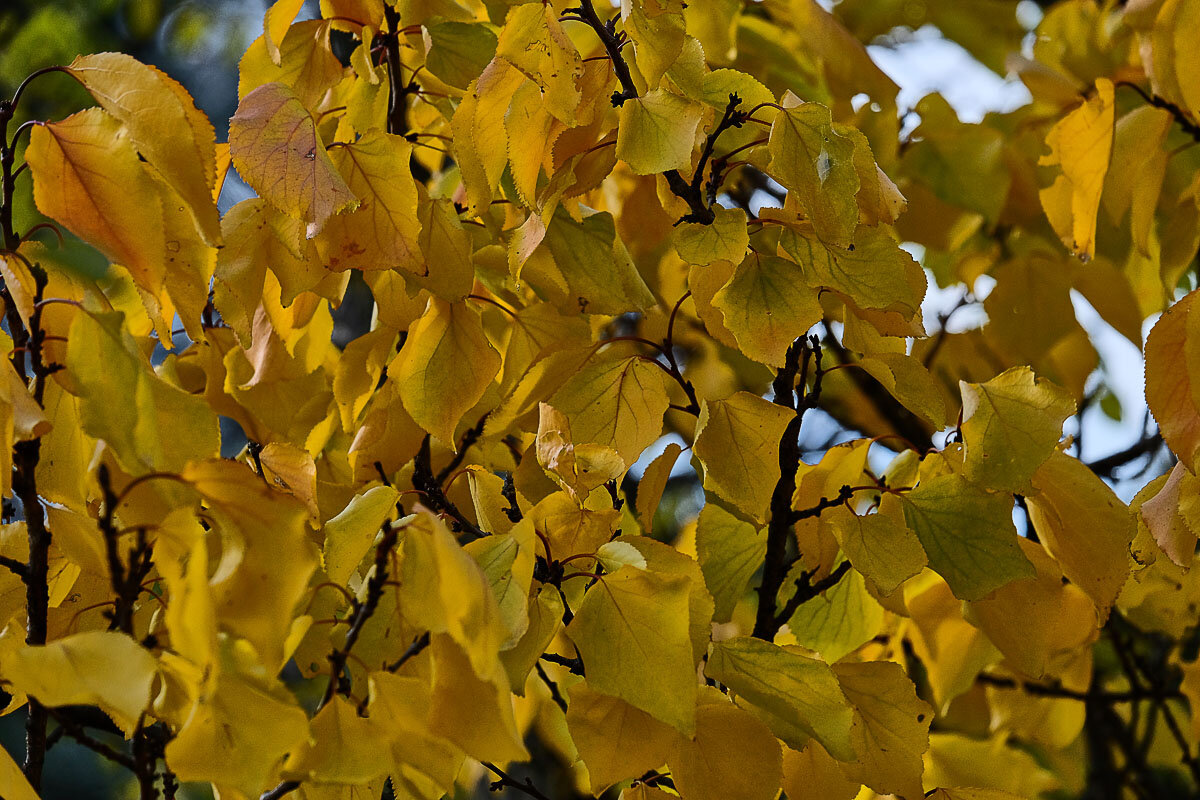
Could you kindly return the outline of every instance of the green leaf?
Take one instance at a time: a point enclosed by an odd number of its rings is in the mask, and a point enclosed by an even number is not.
[[[968,480],[993,489],[1014,492],[1028,491],[1033,473],[1050,457],[1061,436],[1063,422],[1075,412],[1075,404],[1065,391],[1043,379],[1039,381],[1029,367],[1015,367],[983,384],[960,383],[963,399],[962,435],[966,448],[964,474]]]
[[[125,324],[125,316],[122,312],[92,313],[80,312],[71,324],[66,364],[78,388],[82,426],[90,435],[106,441],[123,468],[135,475],[152,471],[178,472],[190,461],[216,456],[221,448],[217,417],[202,398],[188,393],[159,378],[144,359]]]
[[[855,756],[851,738],[853,711],[846,699],[832,670],[824,663],[761,640],[745,636],[714,643],[705,671],[707,675],[724,684],[755,707],[776,735],[793,748],[801,749],[808,736],[813,736],[833,755],[841,760],[852,760]]]
[[[464,89],[477,78],[494,56],[498,41],[496,34],[486,24],[443,21],[425,27],[432,44],[425,61],[426,69],[445,83],[456,88]]]
[[[762,565],[766,550],[766,531],[739,519],[714,502],[708,502],[701,511],[696,526],[696,549],[706,584],[715,604],[714,619],[719,622],[729,622],[736,605],[744,596],[750,580]]]
[[[635,174],[650,175],[672,170],[686,169],[690,162],[697,129],[701,120],[703,106],[661,89],[656,89],[641,97],[627,100],[621,105],[616,154],[618,158],[626,162]]]
[[[915,532],[928,556],[929,566],[944,577],[956,597],[966,600],[979,600],[1012,580],[1035,577],[1036,571],[1020,549],[1011,516],[1012,502],[1011,497],[986,491],[969,482],[959,474],[954,473],[922,481],[917,488],[902,495],[906,523]]]

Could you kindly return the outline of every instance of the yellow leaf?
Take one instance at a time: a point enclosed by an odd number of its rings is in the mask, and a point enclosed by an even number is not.
[[[33,790],[21,769],[15,762],[6,749],[0,747],[0,785],[5,786],[6,800],[39,800],[37,793]]]
[[[749,241],[746,225],[746,213],[741,209],[729,209],[719,206],[714,206],[715,219],[711,224],[685,223],[677,228],[674,237],[674,246],[680,258],[690,264],[707,265],[719,260],[742,263]]]
[[[264,36],[267,50],[273,63],[279,65],[281,60],[279,44],[284,41],[285,36],[304,3],[304,0],[276,0],[267,10],[264,16],[263,25]]]
[[[330,157],[349,190],[360,202],[354,211],[332,217],[316,243],[329,268],[337,270],[354,269],[374,270],[398,268],[419,274],[424,270],[418,237],[423,233],[417,215],[418,192],[408,168],[413,148],[403,137],[378,131],[371,131],[353,143],[333,148]]]
[[[212,687],[195,705],[185,723],[166,747],[166,763],[182,781],[210,781],[222,791],[253,797],[268,788],[283,757],[307,740],[309,733],[309,722],[306,714],[278,681],[258,682],[224,669]]]
[[[1031,521],[1046,548],[1058,562],[1065,576],[1093,599],[1101,622],[1105,620],[1131,569],[1130,545],[1134,537],[1136,526],[1128,508],[1094,472],[1081,462],[1060,452],[1055,452],[1034,475],[1033,486],[1038,491],[1027,498]]]
[[[1000,660],[1002,655],[980,630],[963,619],[962,602],[954,596],[946,582],[933,572],[926,571],[903,587],[903,600],[914,624],[907,627],[916,653],[926,667],[934,701],[944,713],[950,701],[972,688],[981,669]]]
[[[1163,147],[1173,121],[1168,111],[1145,104],[1119,118],[1115,123],[1112,161],[1106,176],[1102,199],[1105,210],[1114,223],[1120,223],[1126,212],[1131,210],[1130,229],[1138,249],[1143,255],[1150,256],[1150,237],[1168,159],[1167,151]]]
[[[212,589],[221,625],[252,643],[262,664],[270,670],[280,669],[289,655],[286,645],[291,624],[318,561],[317,548],[308,539],[307,512],[301,503],[289,495],[271,489],[255,477],[248,467],[232,460],[192,461],[180,473],[206,500],[208,515],[229,541],[216,568]],[[263,582],[263,574],[275,576],[271,583]]]
[[[1041,157],[1038,164],[1059,166],[1062,172],[1051,186],[1040,191],[1041,201],[1052,226],[1072,252],[1089,261],[1095,254],[1096,217],[1112,150],[1114,123],[1114,85],[1108,78],[1097,78],[1095,85],[1096,93],[1055,125],[1047,135],[1046,142],[1052,152]]]
[[[151,687],[156,674],[155,658],[125,633],[102,631],[89,631],[53,641],[43,646],[22,648],[0,653],[0,671],[16,690],[34,697],[50,707],[79,704],[98,705],[128,734],[136,727],[141,714],[149,708]]]
[[[1065,391],[1043,379],[1039,380],[1029,367],[1014,367],[985,383],[977,384],[960,381],[963,403],[961,430],[966,449],[964,473],[968,480],[992,489],[1014,492],[1027,492],[1034,473],[1053,453],[1061,435],[1063,422],[1075,412],[1075,404]]]
[[[522,743],[513,712],[512,694],[503,671],[497,671],[489,678],[481,677],[461,647],[448,637],[434,636],[431,646],[433,665],[433,688],[429,712],[429,731],[452,742],[473,758],[504,763],[515,760],[529,760],[529,754]]]
[[[339,408],[343,430],[350,432],[355,430],[355,422],[372,398],[392,354],[397,335],[394,329],[382,326],[351,341],[342,352],[333,379],[333,392]]]
[[[582,58],[563,28],[557,11],[550,5],[523,4],[512,9],[500,34],[496,50],[496,55],[511,64],[538,86],[544,95],[547,108],[556,118],[569,125],[573,125],[582,94],[575,83],[583,74]]]
[[[283,212],[306,223],[308,238],[315,236],[333,214],[354,206],[356,198],[337,171],[317,133],[315,121],[293,92],[282,83],[267,83],[242,98],[237,113],[230,119],[229,138],[233,163],[241,176],[266,200]]]
[[[410,327],[404,347],[388,368],[389,377],[398,383],[405,408],[416,422],[448,446],[456,447],[455,430],[463,415],[480,400],[500,369],[501,358],[487,338],[478,312],[464,302],[450,304],[436,297],[430,299],[424,314]]]
[[[214,304],[224,320],[237,334],[243,346],[249,347],[252,341],[251,328],[255,314],[262,301],[265,280],[268,267],[277,272],[295,274],[303,270],[303,249],[298,253],[294,234],[301,235],[299,224],[279,212],[260,197],[242,201],[229,209],[222,218],[221,224],[225,245],[219,250],[214,275]]]
[[[639,481],[635,505],[638,517],[644,531],[648,533],[652,532],[655,514],[676,462],[683,449],[675,441],[667,444],[662,453],[654,458],[643,472]]]
[[[636,462],[643,451],[657,440],[662,431],[663,417],[669,405],[664,372],[639,356],[618,360],[594,360],[567,380],[548,402],[569,419],[571,433],[575,441],[613,448],[627,466]]]
[[[778,793],[782,780],[782,757],[779,743],[768,727],[747,711],[729,703],[719,702],[698,706],[696,713],[696,731],[690,738],[679,737],[675,747],[668,760],[672,777],[682,797],[711,800],[773,800]]]
[[[563,602],[556,588],[549,585],[544,585],[528,605],[528,626],[523,636],[512,648],[501,653],[501,661],[515,693],[524,697],[527,678],[541,657],[547,650],[561,627],[564,608]]]
[[[515,277],[545,286],[547,295],[564,314],[620,314],[654,305],[654,298],[616,232],[614,216],[606,212],[594,213],[577,223],[561,205],[548,225],[545,238]]]
[[[461,169],[467,196],[467,213],[476,214],[489,205],[501,176],[508,163],[508,143],[505,115],[514,94],[526,77],[506,61],[497,59],[492,61],[468,88],[451,121],[453,140],[450,146]]]
[[[462,548],[438,518],[426,512],[410,517],[404,527],[403,556],[400,572],[400,603],[405,619],[416,627],[436,633],[446,633],[463,648],[475,671],[483,680],[489,680],[497,670],[497,652],[507,636],[490,582],[478,563]]]
[[[570,687],[566,721],[571,737],[588,772],[592,793],[600,794],[616,783],[638,777],[665,764],[672,746],[678,735],[673,728],[620,699],[593,691],[585,681]]]
[[[213,196],[216,174],[216,150],[213,126],[181,85],[158,69],[122,53],[101,53],[76,57],[67,70],[82,83],[105,110],[124,125],[126,133],[137,150],[185,202],[199,232],[208,245],[217,246],[221,240],[216,204]]]
[[[804,279],[811,287],[832,289],[846,296],[859,308],[895,311],[905,320],[918,319],[926,288],[925,272],[899,244],[883,230],[861,226],[852,230],[851,239],[845,246],[839,246],[788,228],[781,234],[780,245],[803,269]]]
[[[238,97],[244,98],[258,87],[275,82],[288,86],[305,107],[315,111],[329,90],[341,81],[346,71],[331,48],[332,22],[324,20],[306,20],[294,24],[288,28],[280,45],[278,64],[272,60],[265,34],[251,44],[239,62]]]
[[[626,100],[621,106],[616,151],[617,158],[626,162],[636,175],[650,175],[672,170],[686,169],[690,162],[697,129],[700,123],[704,107],[662,89],[656,89],[640,97]]]
[[[767,518],[774,485],[779,478],[778,450],[784,433],[795,418],[795,412],[746,392],[739,392],[724,400],[704,402],[698,419],[694,452],[704,467],[704,484],[706,488],[732,504],[746,516],[762,523]]]
[[[310,725],[310,738],[289,755],[284,767],[284,773],[298,780],[309,780],[319,783],[353,784],[364,783],[385,775],[393,768],[388,747],[380,724],[371,718],[359,716],[354,704],[341,695],[336,694],[312,719]]]
[[[1040,545],[1021,538],[1022,549],[1037,571],[1035,579],[1014,581],[997,590],[989,597],[969,604],[968,619],[981,628],[1006,657],[1006,664],[1033,678],[1041,678],[1059,656],[1087,645],[1097,634],[1097,619],[1092,602],[1079,587],[1066,582],[1059,567]],[[1037,625],[1031,625],[1030,620],[1037,620]]]
[[[627,566],[601,579],[585,595],[566,631],[583,659],[588,685],[595,690],[621,699],[688,735],[694,730],[697,685],[689,633],[688,593],[691,581],[684,576],[658,574]]]
[[[789,800],[851,800],[859,793],[860,785],[857,781],[852,782],[845,776],[834,759],[816,741],[810,741],[801,751],[785,748],[783,755],[783,788]]]
[[[929,729],[934,709],[917,697],[915,686],[899,665],[891,662],[841,663],[833,667],[846,696],[855,708],[855,723],[852,735],[857,757],[855,761],[841,765],[846,775],[881,793],[891,793],[907,798],[919,798],[922,794],[921,777],[924,767],[921,756],[929,749]]]
[[[803,747],[809,736],[815,737],[820,744],[840,761],[855,758],[852,736],[853,711],[829,666],[822,662],[758,639],[743,636],[714,644],[704,673],[724,684],[755,707],[777,737],[793,748]]]
[[[858,220],[858,208],[855,198],[860,186],[854,163],[855,145],[853,140],[834,131],[830,109],[817,103],[804,103],[778,113],[771,127],[768,147],[771,157],[771,174],[790,192],[794,192],[815,228],[819,238],[830,245],[845,246],[851,243]]]
[[[535,536],[532,524],[524,521],[505,534],[493,534],[469,543],[464,548],[479,565],[490,584],[503,627],[507,635],[500,648],[505,651],[517,645],[529,627],[529,604],[535,561],[534,546]]]
[[[76,314],[70,329],[67,364],[78,391],[82,427],[91,435],[108,443],[124,469],[134,475],[152,471],[180,471],[187,462],[218,455],[220,441],[217,417],[202,398],[188,394],[160,379],[143,358],[127,328],[122,312],[95,314],[81,312]]]
[[[626,471],[626,464],[612,448],[603,445],[583,444],[577,446],[573,444],[570,425],[565,415],[545,402],[539,405],[539,424],[535,444],[538,462],[545,469],[553,473],[572,497],[582,504],[591,491],[609,481],[619,478]]]
[[[460,220],[455,206],[450,200],[443,198],[430,200],[422,190],[417,212],[420,227],[419,246],[419,258],[414,275],[409,280],[447,301],[463,300],[470,292],[474,284],[475,272],[471,258],[473,247],[471,239]]]
[[[412,771],[419,773],[420,777],[435,784],[442,792],[453,791],[453,784],[464,760],[463,752],[451,742],[431,732],[430,723],[432,688],[427,677],[411,677],[376,670],[369,676],[370,696],[369,713],[379,724],[392,752],[392,756],[400,769],[392,774],[394,782],[401,773],[408,780],[424,785],[413,777]],[[437,792],[426,789],[414,797],[424,797]]]
[[[882,353],[863,357],[858,363],[908,410],[925,419],[936,429],[943,429],[948,423],[941,387],[921,361],[903,353]]]
[[[209,583],[209,545],[192,510],[186,507],[174,510],[161,525],[154,543],[154,560],[166,585],[169,599],[165,615],[165,623],[170,636],[171,649],[202,669],[216,664],[218,635],[215,606]]]
[[[1000,732],[982,740],[957,733],[937,732],[930,735],[930,750],[926,757],[926,782],[932,785],[967,786],[980,788],[943,790],[951,800],[1009,800],[1038,797],[1060,785],[1060,779],[1041,765],[1028,751],[1015,747],[1007,735]]]
[[[831,509],[823,514],[821,519],[829,524],[855,570],[862,573],[882,594],[891,594],[901,583],[919,573],[927,565],[927,557],[918,537],[907,527],[901,514],[900,501],[891,495],[885,495],[878,513],[860,516],[843,507]]]
[[[931,800],[1025,800],[1024,795],[995,789],[971,788],[940,788],[925,796]]]
[[[355,495],[340,513],[326,522],[324,528],[324,567],[330,581],[339,585],[345,585],[353,571],[360,563],[385,522],[395,511],[395,503],[399,496],[394,488],[386,486],[374,486]]]
[[[317,487],[317,473],[313,456],[306,451],[291,444],[280,442],[271,442],[261,450],[259,459],[263,467],[263,473],[268,482],[300,500],[305,506],[313,520],[317,520],[320,515],[316,497]]]
[[[60,122],[35,125],[25,155],[34,179],[34,197],[39,211],[65,225],[72,232],[130,271],[138,285],[155,294],[161,289],[164,273],[165,240],[161,205],[148,175],[144,171],[127,130],[112,116],[97,107],[73,115]],[[136,216],[121,212],[127,208],[137,208]]]
[[[823,313],[816,292],[803,283],[802,271],[794,263],[782,258],[752,253],[739,264],[729,282],[714,295],[713,305],[722,312],[725,326],[731,331],[743,353],[750,358],[774,367],[782,367],[786,352],[794,340],[805,334],[812,325],[821,320]]]
[[[1200,372],[1200,314],[1192,317],[1192,308],[1200,291],[1193,291],[1165,311],[1148,334],[1145,347],[1146,400],[1168,446],[1194,474],[1200,469],[1200,383],[1196,377]]]

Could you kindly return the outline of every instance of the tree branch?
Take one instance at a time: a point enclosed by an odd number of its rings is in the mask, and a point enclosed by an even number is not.
[[[440,483],[432,472],[430,444],[431,437],[427,434],[424,438],[414,462],[414,468],[412,478],[413,486],[420,491],[427,506],[437,513],[443,513],[452,518],[451,528],[457,533],[466,531],[474,540],[488,535],[463,515],[454,503],[448,499]]]
[[[1019,689],[1029,694],[1044,697],[1075,700],[1083,702],[1097,702],[1113,704],[1152,700],[1183,699],[1183,695],[1177,691],[1163,691],[1140,689],[1116,692],[1093,689],[1078,691],[1068,689],[1058,684],[1045,684],[1025,681],[1009,677],[982,673],[976,677],[979,682],[999,688]]]
[[[800,461],[799,435],[804,413],[808,406],[807,399],[798,410],[795,395],[796,380],[803,360],[803,370],[806,374],[809,361],[815,351],[809,349],[807,340],[802,337],[795,340],[785,354],[784,366],[779,370],[772,384],[774,404],[797,412],[789,421],[779,442],[778,459],[780,474],[772,494],[762,581],[758,588],[759,600],[752,636],[771,641],[779,628],[777,609],[777,595],[787,573],[786,554],[787,542],[792,529],[792,497],[796,487],[795,480]],[[821,352],[817,343],[815,353]],[[819,354],[817,370],[820,375]]]
[[[812,583],[811,579],[815,572],[805,572],[796,582],[796,591],[776,618],[777,625],[782,626],[794,615],[801,605],[815,598],[826,591],[834,587],[849,570],[851,566],[850,561],[843,561],[832,570],[830,574],[816,583]]]
[[[550,799],[534,786],[531,779],[526,778],[524,782],[517,781],[494,764],[487,761],[481,761],[482,765],[499,777],[488,785],[491,792],[498,792],[507,787],[513,788],[537,800],[548,800]]]

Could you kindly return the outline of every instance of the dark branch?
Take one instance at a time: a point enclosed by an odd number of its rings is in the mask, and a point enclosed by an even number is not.
[[[551,679],[539,661],[535,663],[535,669],[539,677],[549,690],[552,699],[565,714],[568,709],[567,701],[562,695],[556,682]]]
[[[1125,81],[1118,81],[1115,85],[1133,89],[1139,95],[1150,105],[1167,111],[1180,126],[1182,130],[1190,136],[1195,142],[1200,142],[1200,125],[1190,119],[1189,115],[1177,105],[1159,96],[1150,94],[1136,84]]]
[[[1086,465],[1096,474],[1103,477],[1111,477],[1115,470],[1122,466],[1143,456],[1155,453],[1164,443],[1160,432],[1156,431],[1151,434],[1145,436],[1126,449],[1089,463]]]
[[[28,568],[25,563],[7,556],[0,555],[0,567],[6,568],[22,580],[25,581],[28,574]]]
[[[815,572],[805,572],[796,582],[796,591],[776,618],[777,625],[781,626],[789,620],[803,604],[815,598],[824,592],[834,587],[849,570],[851,566],[849,561],[843,561],[834,568],[829,575],[815,583],[810,582]]]
[[[413,641],[413,642],[396,661],[385,667],[386,671],[393,673],[397,672],[403,665],[416,656],[428,647],[431,641],[431,636],[429,632],[426,632]]]
[[[778,372],[772,384],[774,404],[797,412],[789,421],[779,442],[778,459],[780,473],[772,494],[762,581],[758,589],[759,599],[753,635],[771,642],[779,627],[777,608],[777,595],[787,574],[786,552],[788,539],[792,530],[792,499],[796,486],[796,475],[801,459],[799,435],[804,413],[808,406],[807,397],[798,410],[795,394],[796,378],[801,372],[801,359],[805,375],[813,353],[804,337],[794,341],[785,354],[784,365]]]
[[[531,779],[527,778],[522,782],[517,781],[494,764],[483,760],[482,765],[495,774],[499,779],[489,784],[489,789],[494,792],[502,791],[505,787],[510,787],[538,800],[548,800],[550,799],[534,786]]]
[[[1024,681],[1013,678],[984,673],[977,676],[979,682],[999,688],[1018,689],[1032,695],[1054,698],[1075,700],[1083,702],[1098,702],[1111,704],[1137,702],[1148,700],[1182,699],[1183,695],[1177,691],[1162,692],[1146,689],[1138,689],[1114,692],[1092,689],[1085,691],[1077,691],[1066,688],[1056,683],[1048,684]]]
[[[445,514],[451,518],[451,527],[456,533],[467,532],[473,540],[488,535],[463,515],[454,503],[448,499],[440,483],[433,473],[431,465],[430,436],[426,435],[415,459],[412,480],[414,488],[420,491],[427,506],[437,513]]]

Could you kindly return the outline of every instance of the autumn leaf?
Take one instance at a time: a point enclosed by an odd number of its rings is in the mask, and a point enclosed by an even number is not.
[[[1089,261],[1096,252],[1095,231],[1101,193],[1112,150],[1114,115],[1114,88],[1110,79],[1098,78],[1095,85],[1095,95],[1057,123],[1047,135],[1046,142],[1051,152],[1039,159],[1039,164],[1060,166],[1062,172],[1051,186],[1041,190],[1040,197],[1050,223],[1071,251]]]
[[[233,163],[241,176],[267,200],[283,212],[306,223],[308,239],[317,234],[332,215],[355,206],[357,199],[336,169],[317,134],[315,121],[289,88],[279,83],[270,83],[259,87],[245,96],[239,105],[238,112],[230,121],[230,146]]]

